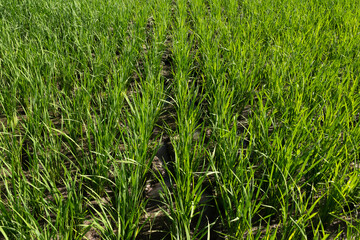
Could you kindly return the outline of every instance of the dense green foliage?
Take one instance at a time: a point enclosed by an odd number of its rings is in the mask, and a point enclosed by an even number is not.
[[[97,231],[100,239],[144,239],[151,231],[145,227],[157,220],[146,213],[149,200],[144,193],[148,179],[159,181],[163,186],[161,213],[167,218],[163,236],[172,239],[210,239],[216,237],[230,239],[308,239],[344,238],[353,239],[359,238],[360,166],[360,95],[359,91],[360,61],[360,9],[356,0],[268,0],[147,0],[0,0],[0,239],[85,239],[89,231]],[[169,136],[174,154],[174,162],[166,168],[170,179],[165,180],[153,171],[152,162],[163,137]],[[212,219],[205,209],[212,209]]]

